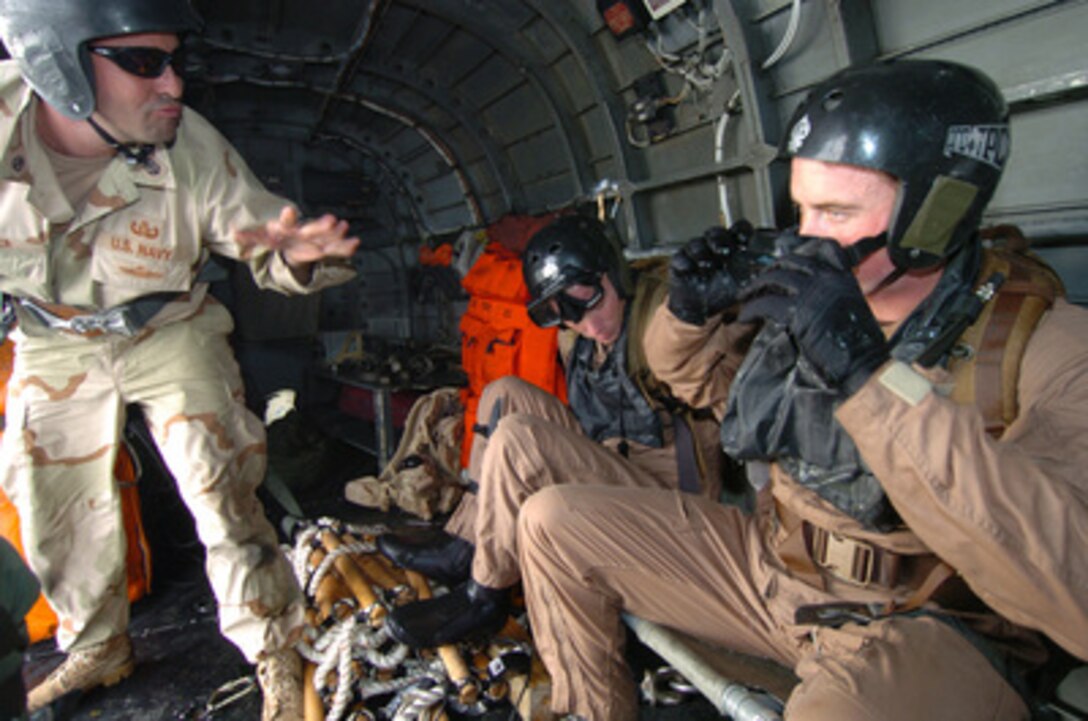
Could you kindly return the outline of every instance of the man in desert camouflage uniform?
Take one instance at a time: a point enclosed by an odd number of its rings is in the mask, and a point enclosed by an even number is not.
[[[244,407],[242,381],[228,341],[233,325],[229,312],[210,295],[202,272],[212,252],[247,263],[260,286],[304,294],[350,278],[354,272],[342,262],[358,247],[344,223],[330,216],[303,223],[284,200],[266,191],[231,145],[201,117],[181,103],[179,35],[198,29],[198,20],[186,0],[107,0],[107,6],[79,1],[3,0],[0,4],[0,33],[15,61],[0,64],[0,285],[15,323],[16,362],[10,384],[3,452],[5,491],[19,511],[28,561],[60,619],[58,642],[69,658],[28,695],[31,711],[70,691],[117,682],[133,671],[119,495],[111,473],[127,404],[138,405],[194,519],[207,553],[206,569],[219,605],[220,629],[257,667],[265,697],[264,718],[300,718],[300,662],[292,647],[303,621],[300,592],[255,494],[267,466],[263,424]]]

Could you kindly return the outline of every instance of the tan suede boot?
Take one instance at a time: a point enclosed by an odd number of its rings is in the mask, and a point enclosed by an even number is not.
[[[259,661],[257,667],[257,677],[263,693],[262,721],[302,721],[303,716],[302,664],[300,655],[292,649],[286,649],[266,654]]]
[[[70,653],[65,661],[50,673],[46,679],[30,690],[27,700],[28,711],[36,711],[68,693],[78,690],[87,690],[100,686],[111,686],[132,674],[135,665],[130,638],[127,634],[121,634],[101,643]]]

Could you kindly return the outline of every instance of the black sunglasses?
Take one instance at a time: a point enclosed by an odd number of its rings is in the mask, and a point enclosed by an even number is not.
[[[183,53],[181,47],[171,53],[159,48],[138,46],[90,46],[90,52],[110,60],[123,70],[138,77],[150,79],[160,77],[171,66],[176,74],[181,75],[184,62]]]

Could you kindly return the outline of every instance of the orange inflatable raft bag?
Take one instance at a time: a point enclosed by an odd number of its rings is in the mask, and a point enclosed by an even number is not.
[[[127,539],[126,563],[128,578],[128,595],[131,602],[141,598],[150,590],[151,574],[150,552],[142,522],[138,495],[136,467],[129,449],[123,444],[119,450],[114,472],[120,488],[123,520]],[[54,636],[58,623],[57,615],[42,595],[27,614],[26,619],[27,629],[32,643]],[[19,519],[15,507],[4,493],[0,490],[0,536],[9,541],[25,559],[25,554],[21,541]],[[5,409],[7,383],[12,372],[13,344],[6,340],[0,347],[0,415]]]
[[[523,278],[521,256],[500,244],[490,243],[461,282],[469,296],[469,303],[460,321],[462,365],[468,378],[468,386],[461,389],[461,400],[465,410],[465,429],[461,463],[463,468],[468,466],[478,403],[484,388],[491,381],[507,375],[517,376],[566,401],[566,388],[563,370],[559,361],[557,328],[538,328],[529,318],[526,308],[529,294]]]

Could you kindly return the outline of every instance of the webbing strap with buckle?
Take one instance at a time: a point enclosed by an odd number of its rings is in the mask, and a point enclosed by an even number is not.
[[[802,525],[806,545],[814,563],[839,579],[864,586],[876,585],[885,588],[893,588],[898,580],[901,559],[900,555],[861,540],[847,537],[816,526],[806,521]]]
[[[44,303],[25,298],[19,298],[15,301],[44,325],[55,330],[67,331],[86,336],[95,336],[109,333],[129,337],[136,335],[156,313],[168,303],[182,296],[184,292],[161,292],[142,297],[134,301],[95,313],[80,313],[78,309]]]
[[[142,296],[131,301],[99,312],[87,313],[83,309],[47,303],[27,298],[10,298],[16,303],[31,314],[40,322],[51,329],[67,331],[90,337],[111,333],[129,337],[137,335],[153,317],[169,303],[192,293],[192,289],[185,291],[161,291]],[[208,283],[226,278],[226,272],[222,264],[210,257],[203,264],[193,280],[193,290],[200,283]]]

